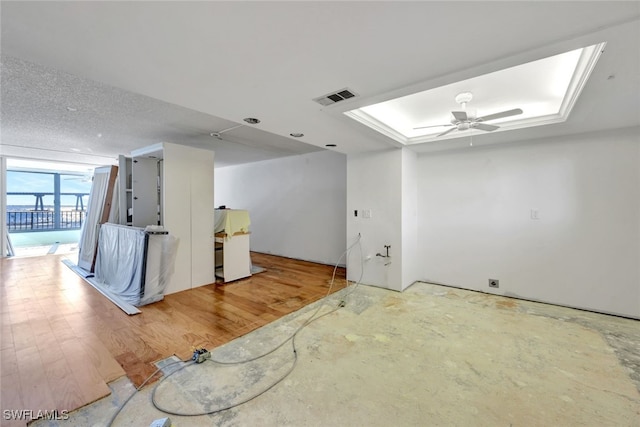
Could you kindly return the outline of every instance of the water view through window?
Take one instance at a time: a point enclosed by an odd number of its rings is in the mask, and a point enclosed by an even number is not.
[[[77,243],[82,225],[86,216],[86,209],[91,186],[91,178],[85,175],[63,172],[52,172],[13,170],[7,170],[7,206],[6,223],[14,248],[55,245],[62,244]]]

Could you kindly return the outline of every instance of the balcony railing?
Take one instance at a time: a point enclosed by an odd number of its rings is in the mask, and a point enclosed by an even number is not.
[[[43,203],[43,197],[47,195],[53,195],[53,193],[27,193],[7,192],[7,196],[18,196],[33,195],[36,199],[34,209],[11,209],[12,205],[8,204],[6,221],[8,232],[15,232],[44,231],[67,230],[80,229],[86,217],[86,211],[81,197],[88,195],[87,193],[57,193],[60,195],[71,195],[76,196],[76,204],[75,209],[68,209],[64,210],[57,202],[54,207],[50,209],[46,208]]]
[[[9,232],[26,231],[37,231],[79,229],[81,228],[86,216],[86,211],[61,211],[59,224],[56,227],[55,211],[41,210],[32,210],[30,211],[7,211],[7,227]]]

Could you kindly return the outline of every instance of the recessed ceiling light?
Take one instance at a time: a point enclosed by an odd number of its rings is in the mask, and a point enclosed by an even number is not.
[[[243,119],[244,121],[250,124],[256,124],[260,123],[260,120],[256,118],[248,117]]]
[[[302,133],[290,133],[290,136],[297,138],[303,137],[305,135]]]
[[[102,136],[101,132],[100,134],[99,132],[97,135],[98,138],[101,138]]]
[[[337,147],[337,145],[335,144],[327,144],[324,146],[329,147]]]

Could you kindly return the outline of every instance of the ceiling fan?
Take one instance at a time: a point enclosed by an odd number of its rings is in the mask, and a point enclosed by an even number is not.
[[[511,116],[522,114],[523,110],[519,108],[491,114],[481,117],[474,117],[467,114],[466,109],[466,104],[471,101],[473,96],[471,92],[464,92],[459,94],[455,98],[456,102],[462,106],[462,111],[452,111],[453,118],[450,123],[446,124],[417,127],[413,130],[435,127],[441,127],[446,126],[451,128],[435,136],[440,137],[448,134],[456,130],[463,131],[470,129],[477,129],[485,131],[493,131],[500,128],[500,126],[485,123],[485,122]]]

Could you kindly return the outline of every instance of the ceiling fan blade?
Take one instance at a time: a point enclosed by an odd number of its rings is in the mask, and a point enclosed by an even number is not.
[[[489,124],[481,123],[473,123],[471,127],[475,129],[478,129],[486,131],[493,131],[500,128],[499,127],[499,126]]]
[[[461,122],[468,120],[468,117],[466,112],[464,111],[451,111],[452,115],[454,116],[457,121],[463,121]]]
[[[430,128],[437,127],[453,126],[453,124],[449,124],[434,125],[418,127],[412,128],[415,130]]]
[[[505,111],[498,113],[492,114],[478,118],[476,119],[479,121],[488,121],[506,117],[522,114],[523,110],[518,108],[514,109]]]
[[[437,135],[436,136],[436,137],[440,137],[445,135],[457,129],[457,127],[451,127],[453,128],[449,129],[448,130]]]

